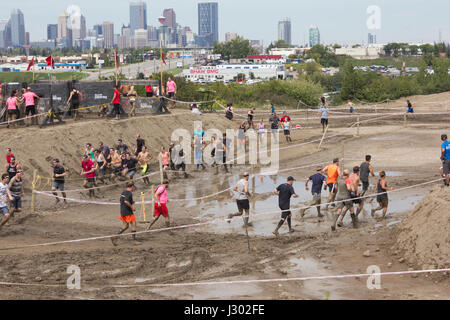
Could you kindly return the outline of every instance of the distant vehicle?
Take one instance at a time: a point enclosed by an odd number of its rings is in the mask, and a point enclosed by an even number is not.
[[[177,64],[177,68],[183,68],[183,62],[177,62],[176,66]]]

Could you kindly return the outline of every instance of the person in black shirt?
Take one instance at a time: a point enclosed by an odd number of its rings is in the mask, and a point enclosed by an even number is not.
[[[140,134],[138,134],[136,138],[137,140],[137,146],[135,154],[136,158],[142,150],[142,147],[145,146],[145,140],[141,138]]]
[[[136,189],[134,184],[135,183],[131,181],[127,183],[127,189],[122,192],[120,199],[120,214],[119,218],[122,222],[122,229],[117,233],[119,235],[125,232],[131,224],[131,229],[132,237],[136,246],[141,243],[136,239],[136,221],[135,214],[136,210],[135,205],[133,199],[133,193]],[[110,238],[114,246],[118,246],[117,245],[118,236],[117,236]]]
[[[272,139],[275,139],[272,141],[278,142],[278,132],[280,120],[276,114],[277,113],[273,113],[272,117],[269,120],[270,124],[271,122],[271,127]]]
[[[54,159],[53,162],[53,182],[52,189],[53,195],[57,196],[59,194],[55,191],[60,190],[64,199],[64,203],[67,204],[66,197],[66,193],[64,192],[65,188],[65,177],[67,173],[64,168],[60,163],[59,159]],[[58,203],[60,198],[56,198],[56,203]]]
[[[138,160],[134,158],[133,159],[129,153],[127,153],[125,159],[122,160],[122,164],[123,168],[122,174],[124,177],[128,177],[131,181],[132,180],[137,171],[137,168]]]
[[[278,231],[287,219],[290,234],[294,232],[291,226],[291,222],[290,201],[291,197],[298,198],[298,196],[295,192],[293,186],[292,186],[295,180],[293,177],[288,177],[287,182],[288,183],[282,184],[275,189],[274,193],[279,196],[279,206],[282,211],[281,219],[278,225],[273,233],[276,237],[279,235]]]
[[[128,152],[128,146],[125,144],[124,144],[122,139],[118,139],[118,144],[116,148],[119,152],[119,153],[126,152],[124,153]]]
[[[321,213],[321,196],[322,188],[325,182],[326,182],[326,178],[325,176],[321,174],[322,168],[320,165],[317,169],[317,173],[311,176],[306,180],[305,185],[305,190],[309,190],[308,184],[310,180],[311,182],[312,180],[312,190],[313,200],[312,202],[308,204],[308,207],[312,206],[316,206],[317,211],[318,213],[318,217],[324,217]],[[306,209],[307,208],[300,210],[301,217],[304,217]]]

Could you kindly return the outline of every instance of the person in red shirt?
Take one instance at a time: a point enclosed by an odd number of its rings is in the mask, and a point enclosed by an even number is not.
[[[80,176],[84,175],[86,179],[85,180],[83,186],[84,188],[89,189],[89,197],[93,197],[94,195],[94,189],[90,189],[94,186],[96,186],[96,166],[93,161],[89,159],[88,155],[84,155],[83,160],[81,164],[82,168]]]
[[[7,148],[6,152],[7,151],[6,157],[7,163],[8,164],[10,164],[11,160],[11,158],[15,158],[14,154],[12,154],[12,152],[11,148]]]
[[[147,97],[153,97],[154,93],[153,92],[153,86],[150,84],[145,86],[146,94]],[[152,81],[152,76],[151,76],[147,79],[150,81]]]
[[[114,88],[114,93],[112,101],[112,103],[114,106],[114,112],[116,116],[115,120],[120,120],[121,106],[120,107],[121,99],[121,94],[119,90],[117,85],[115,85]]]

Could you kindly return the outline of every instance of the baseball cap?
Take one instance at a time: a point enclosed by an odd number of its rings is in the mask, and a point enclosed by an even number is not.
[[[174,146],[175,145],[172,141],[170,144],[170,146]]]
[[[53,159],[54,164],[55,163],[59,163],[60,162],[59,159],[55,158],[56,159]]]
[[[287,181],[296,181],[296,179],[294,177],[290,176],[287,178]]]
[[[448,138],[447,134],[442,134],[441,136],[441,140],[444,141],[448,139]]]
[[[343,175],[349,175],[349,173],[350,175],[349,170],[346,169],[343,171]]]
[[[249,177],[249,173],[248,172],[244,172],[243,175],[243,177]]]
[[[322,169],[322,166],[317,166],[316,171],[322,171],[323,167]]]

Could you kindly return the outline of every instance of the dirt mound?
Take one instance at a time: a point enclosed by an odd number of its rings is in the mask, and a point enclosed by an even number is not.
[[[433,189],[430,194],[421,201],[414,210],[410,212],[405,220],[401,223],[397,239],[396,248],[402,252],[404,257],[409,263],[425,268],[441,268],[450,266],[450,190],[439,186]]]

